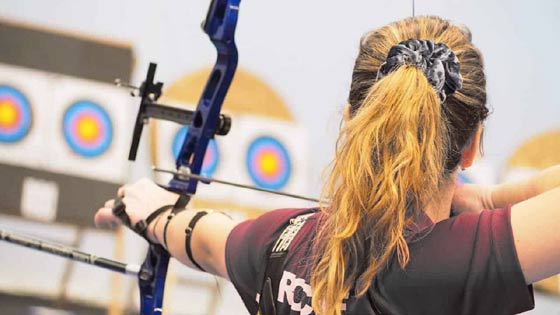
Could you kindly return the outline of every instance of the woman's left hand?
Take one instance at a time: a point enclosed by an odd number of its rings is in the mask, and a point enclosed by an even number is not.
[[[130,219],[132,225],[141,220],[145,220],[150,214],[162,206],[166,205],[173,204],[177,201],[178,195],[165,190],[158,186],[150,180],[146,179],[142,179],[132,184],[127,184],[118,189],[117,196],[121,198],[126,207],[126,212]],[[104,226],[115,227],[119,224],[122,224],[118,218],[113,215],[113,208],[116,200],[112,199],[106,202],[103,207],[98,210],[95,216],[95,222],[96,226]]]

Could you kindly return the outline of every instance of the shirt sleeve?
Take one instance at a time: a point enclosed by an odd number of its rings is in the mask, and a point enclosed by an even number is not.
[[[256,314],[258,307],[256,300],[257,293],[259,293],[263,278],[269,249],[289,222],[289,219],[298,215],[303,212],[308,211],[307,209],[281,209],[268,212],[260,217],[242,222],[235,227],[229,234],[226,245],[226,265],[229,278],[240,295],[245,305],[251,314]]]
[[[532,287],[526,284],[516,252],[511,225],[510,214],[512,209],[508,208],[483,211],[478,218],[478,227],[476,231],[473,250],[465,289],[464,314],[517,314],[534,308],[534,300]]]

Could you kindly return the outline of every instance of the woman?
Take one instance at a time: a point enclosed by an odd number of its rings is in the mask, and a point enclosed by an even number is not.
[[[220,213],[204,214],[193,210],[183,211],[167,222],[164,213],[150,223],[147,236],[155,243],[165,243],[171,254],[183,263],[232,280],[251,314],[256,314],[267,290],[265,271],[273,245],[294,218],[302,218],[272,288],[277,314],[317,314],[328,315],[353,314],[512,314],[531,309],[534,304],[530,284],[560,271],[560,208],[560,167],[551,168],[527,181],[491,187],[456,185],[458,171],[470,167],[480,147],[483,122],[487,116],[485,81],[481,53],[473,46],[468,30],[436,17],[415,17],[393,23],[367,34],[362,38],[354,69],[344,125],[341,131],[330,177],[325,185],[324,194],[329,203],[315,213],[310,209],[281,209],[237,225]],[[122,187],[118,192],[133,223],[146,219],[156,209],[176,201],[178,197],[145,180]],[[96,224],[119,223],[110,210],[115,205],[111,199],[96,215]],[[193,226],[190,240],[186,250],[184,230]]]

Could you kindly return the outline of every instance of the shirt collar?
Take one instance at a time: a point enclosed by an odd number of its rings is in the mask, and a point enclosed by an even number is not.
[[[404,233],[405,240],[409,243],[417,241],[426,236],[433,228],[435,224],[433,222],[429,217],[424,211],[419,211],[414,220],[409,224],[405,226]]]

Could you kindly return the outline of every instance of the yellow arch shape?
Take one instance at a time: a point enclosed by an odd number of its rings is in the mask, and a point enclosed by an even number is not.
[[[247,71],[238,68],[223,105],[223,110],[235,114],[248,114],[287,121],[294,121],[294,118],[287,105],[280,95],[262,79]],[[183,76],[165,88],[161,99],[161,103],[171,102],[177,104],[188,104],[194,106],[198,103],[200,96],[208,78],[211,68],[203,68]],[[264,209],[225,201],[218,201],[199,198],[193,200],[193,206],[197,208],[222,209],[231,209],[244,212],[249,217],[253,217],[263,213]],[[157,165],[156,151],[158,147],[156,124],[150,124],[150,154],[152,162]]]
[[[508,160],[506,165],[507,169],[515,167],[527,167],[535,169],[543,169],[560,163],[560,129],[553,129],[533,136],[519,145]]]
[[[249,114],[268,117],[288,121],[292,121],[295,119],[284,101],[276,91],[260,78],[242,69],[238,69],[233,79],[232,84],[224,101],[223,109],[235,114]],[[171,99],[183,103],[196,105],[197,104],[210,72],[210,68],[204,68],[184,76],[170,85],[163,93],[162,100]]]

